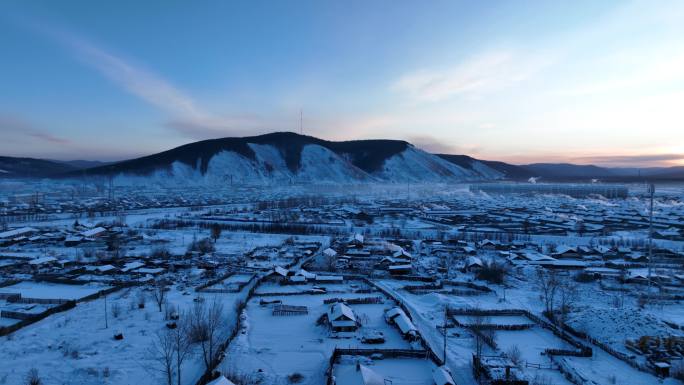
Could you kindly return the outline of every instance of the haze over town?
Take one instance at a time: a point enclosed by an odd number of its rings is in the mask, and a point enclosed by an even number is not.
[[[260,385],[684,385],[684,115],[684,3],[675,1],[487,1],[304,1],[101,2],[29,0],[0,2],[0,385]]]

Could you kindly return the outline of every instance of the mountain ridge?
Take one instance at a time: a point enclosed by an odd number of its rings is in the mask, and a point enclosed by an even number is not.
[[[477,159],[466,155],[428,153],[403,140],[376,139],[341,141],[330,141],[291,132],[275,132],[267,134],[245,137],[230,137],[192,142],[158,153],[118,162],[107,163],[94,161],[55,161],[31,158],[0,157],[0,178],[78,178],[92,176],[138,176],[155,175],[160,178],[178,176],[195,180],[209,179],[218,180],[235,177],[247,180],[300,179],[312,181],[387,181],[391,182],[410,181],[467,181],[506,180],[523,181],[533,177],[549,181],[589,181],[593,179],[610,181],[684,180],[684,166],[641,168],[615,168],[565,163],[538,163],[519,165],[498,161]]]

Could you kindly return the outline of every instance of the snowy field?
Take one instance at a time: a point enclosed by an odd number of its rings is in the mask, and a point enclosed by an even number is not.
[[[42,282],[23,281],[14,285],[0,288],[0,293],[20,293],[22,297],[26,298],[49,299],[72,300],[77,300],[110,288],[112,287],[96,284],[72,285]]]
[[[383,304],[349,305],[363,323],[357,332],[340,333],[335,339],[324,325],[317,325],[317,320],[330,308],[322,302],[329,298],[357,298],[383,296],[381,293],[361,294],[352,293],[350,285],[335,285],[321,285],[335,292],[322,295],[296,295],[265,297],[255,297],[248,302],[244,322],[244,329],[230,347],[226,359],[222,365],[225,371],[229,372],[237,370],[252,372],[261,371],[269,383],[276,384],[285,383],[285,377],[297,372],[304,376],[303,384],[320,384],[325,382],[324,374],[330,356],[335,347],[346,348],[392,348],[409,349],[412,345],[402,339],[397,330],[384,320],[384,311],[394,305],[387,298]],[[282,304],[308,306],[308,315],[276,316],[271,314],[273,305],[261,306],[258,301],[282,300]],[[368,330],[381,331],[385,337],[385,343],[369,345],[360,341],[361,333]],[[274,292],[276,287],[267,287],[268,292]],[[347,288],[346,294],[342,289]]]
[[[166,329],[163,311],[159,312],[149,293],[144,310],[137,308],[140,289],[124,289],[108,296],[106,314],[104,298],[78,304],[74,309],[54,315],[1,339],[0,361],[13,365],[0,365],[0,383],[21,384],[29,368],[37,368],[45,385],[72,384],[76,385],[115,384],[150,384],[159,383],[161,374],[157,370],[149,352],[155,333]],[[226,312],[226,323],[231,324],[235,318],[234,303],[242,294],[200,295],[207,301],[217,300],[224,304]],[[203,373],[203,366],[199,353],[196,349],[185,366],[183,377],[185,382],[192,383]],[[169,303],[181,309],[189,309],[193,304],[194,295],[186,294],[172,289],[168,294]],[[112,338],[116,332],[122,332],[125,338],[119,341]],[[117,318],[111,313],[114,307],[119,308]]]

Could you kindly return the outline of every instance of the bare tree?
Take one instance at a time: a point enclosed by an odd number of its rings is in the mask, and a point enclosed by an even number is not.
[[[42,382],[38,374],[38,370],[35,368],[31,368],[28,372],[25,379],[25,384],[28,385],[40,385],[43,383]]]
[[[173,385],[173,369],[175,348],[174,343],[174,338],[170,330],[164,330],[156,333],[151,345],[148,350],[149,354],[154,361],[153,369],[163,374],[166,381],[167,385]]]
[[[222,231],[222,230],[221,226],[219,224],[215,223],[211,225],[211,237],[214,241],[215,244],[217,240],[221,235]]]
[[[537,272],[536,280],[536,284],[540,291],[545,307],[545,315],[552,317],[555,304],[555,298],[558,290],[559,280],[557,274],[554,270],[549,270],[541,267]]]
[[[190,312],[184,312],[177,322],[177,327],[171,331],[173,341],[173,345],[176,359],[176,365],[177,385],[181,385],[181,371],[182,365],[185,360],[192,352],[192,342],[190,334],[190,327],[189,323],[190,319]]]
[[[223,304],[215,300],[207,307],[202,300],[195,303],[190,313],[190,336],[192,341],[199,343],[202,351],[202,357],[204,361],[206,369],[212,368],[217,362],[217,351],[221,332],[224,321],[224,313]]]
[[[482,327],[490,322],[490,318],[482,314],[477,314],[472,317],[473,321],[471,327],[474,331],[476,347],[476,355],[478,358],[482,356],[483,349],[486,342],[485,338],[493,339],[493,332],[490,330],[486,330]]]
[[[561,326],[565,324],[568,314],[572,309],[577,299],[578,292],[576,287],[570,279],[566,279],[560,281],[558,285],[558,314],[560,314],[560,318]],[[560,329],[564,330],[563,328]]]
[[[165,303],[166,297],[166,287],[163,282],[159,281],[155,284],[155,286],[153,291],[153,295],[154,299],[158,306],[159,312],[162,312],[162,308],[164,303]]]

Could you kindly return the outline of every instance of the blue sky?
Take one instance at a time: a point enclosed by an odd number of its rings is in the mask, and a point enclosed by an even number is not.
[[[684,16],[683,2],[569,1],[343,1],[149,1],[94,2],[90,1],[11,1],[0,3],[0,151],[1,155],[112,160],[148,154],[200,139],[257,134],[282,130],[297,131],[302,108],[304,133],[328,139],[391,138],[408,140],[424,149],[514,162],[555,161],[639,166],[684,164]]]

